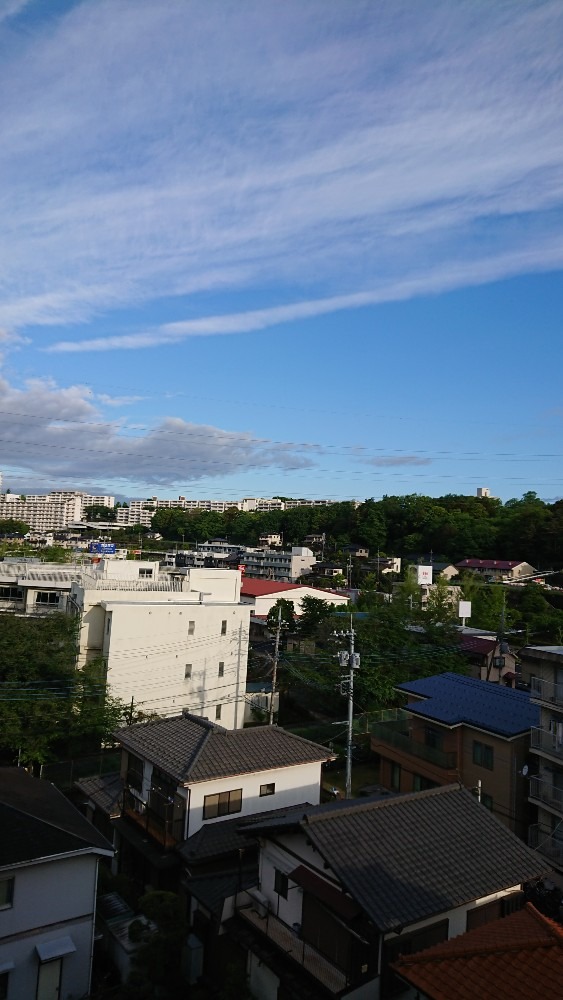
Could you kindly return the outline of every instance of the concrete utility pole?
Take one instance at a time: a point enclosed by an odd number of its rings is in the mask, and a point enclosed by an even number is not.
[[[281,631],[281,625],[282,609],[280,604],[278,607],[278,614],[273,664],[272,673],[272,688],[270,705],[269,710],[269,717],[268,724],[273,726],[274,716],[274,704],[276,688],[278,662],[279,658],[279,650]]]
[[[348,694],[348,726],[346,760],[346,776],[345,797],[349,800],[352,796],[352,756],[353,734],[353,710],[354,704],[353,697],[354,671],[360,667],[360,656],[355,651],[355,632],[353,628],[351,616],[349,632],[339,634],[349,639],[349,650],[339,651],[338,656],[340,667],[349,667],[349,674],[341,678],[341,694]]]

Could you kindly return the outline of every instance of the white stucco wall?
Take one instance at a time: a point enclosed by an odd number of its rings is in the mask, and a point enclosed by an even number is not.
[[[15,879],[13,907],[0,910],[0,963],[13,962],[15,967],[9,974],[8,1000],[22,1000],[35,997],[39,964],[36,946],[68,936],[72,938],[77,951],[63,957],[61,1000],[70,996],[79,997],[86,995],[89,987],[97,865],[97,856],[91,854],[83,856],[2,870],[2,878],[12,875]]]
[[[252,606],[254,615],[266,616],[279,599],[289,600],[293,602],[296,614],[300,614],[302,598],[306,596],[324,600],[329,603],[345,607],[349,602],[349,597],[330,593],[324,590],[303,586],[287,591],[281,590],[272,594],[255,597],[249,595],[241,594],[241,601]]]
[[[314,762],[285,768],[272,769],[205,782],[199,782],[190,786],[190,797],[189,836],[195,834],[202,826],[252,814],[287,807],[306,802],[316,805],[320,800],[321,776],[321,763]],[[204,821],[203,816],[204,799],[208,795],[234,790],[242,787],[242,810],[238,813]],[[260,785],[275,783],[275,794],[260,796]],[[267,768],[267,760],[263,764]]]

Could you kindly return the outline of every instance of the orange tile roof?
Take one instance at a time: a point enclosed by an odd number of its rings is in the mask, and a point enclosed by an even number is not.
[[[411,956],[405,956],[394,963],[393,967],[406,981],[432,1000],[526,1000],[561,996],[563,980],[563,927],[540,913],[532,904],[528,903],[524,909],[504,918],[492,922]]]

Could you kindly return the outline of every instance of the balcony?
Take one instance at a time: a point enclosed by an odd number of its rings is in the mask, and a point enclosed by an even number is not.
[[[534,702],[540,702],[551,706],[554,705],[560,707],[563,711],[563,685],[559,683],[558,684],[544,679],[540,677],[532,677],[530,687],[530,700]]]
[[[563,818],[563,789],[556,787],[549,781],[540,777],[535,776],[530,779],[530,787],[529,798],[533,801],[544,805],[560,814]]]
[[[532,727],[531,732],[531,740],[530,745],[532,750],[536,750],[549,756],[563,765],[563,725],[560,724],[555,731],[547,730],[540,727]]]
[[[123,803],[123,816],[128,818],[163,847],[167,849],[172,848],[183,838],[184,816],[173,817],[173,803],[165,802],[161,803],[155,808],[136,797],[126,788],[124,792]],[[155,799],[153,794],[151,800]]]
[[[301,966],[330,992],[337,995],[349,984],[346,974],[339,969],[312,947],[301,939],[294,930],[286,925],[278,918],[269,912],[261,916],[250,903],[243,903],[238,910],[239,915],[253,927],[262,933],[272,942],[289,958]]]
[[[444,751],[413,739],[404,720],[378,723],[371,726],[372,748],[377,752],[381,752],[376,744],[387,745],[408,755],[416,757],[445,770],[455,770],[457,766],[457,751]]]
[[[529,827],[528,841],[528,845],[533,849],[537,850],[539,854],[546,858],[554,865],[559,868],[563,868],[563,842],[555,838],[550,830],[538,824]]]

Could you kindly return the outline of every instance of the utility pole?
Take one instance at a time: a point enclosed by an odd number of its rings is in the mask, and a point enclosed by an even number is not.
[[[275,645],[272,672],[272,688],[270,705],[269,710],[269,717],[268,724],[273,726],[274,716],[274,704],[276,688],[278,662],[279,658],[279,650],[281,631],[281,623],[282,609],[280,604],[278,610],[278,617],[277,621]]]
[[[339,634],[349,639],[349,650],[339,651],[338,656],[340,667],[349,667],[349,674],[341,678],[340,690],[342,694],[348,694],[348,726],[346,760],[346,776],[345,797],[349,800],[352,796],[352,756],[353,734],[353,713],[354,703],[353,699],[354,671],[360,667],[360,656],[355,651],[355,632],[353,628],[351,616],[349,632]]]

